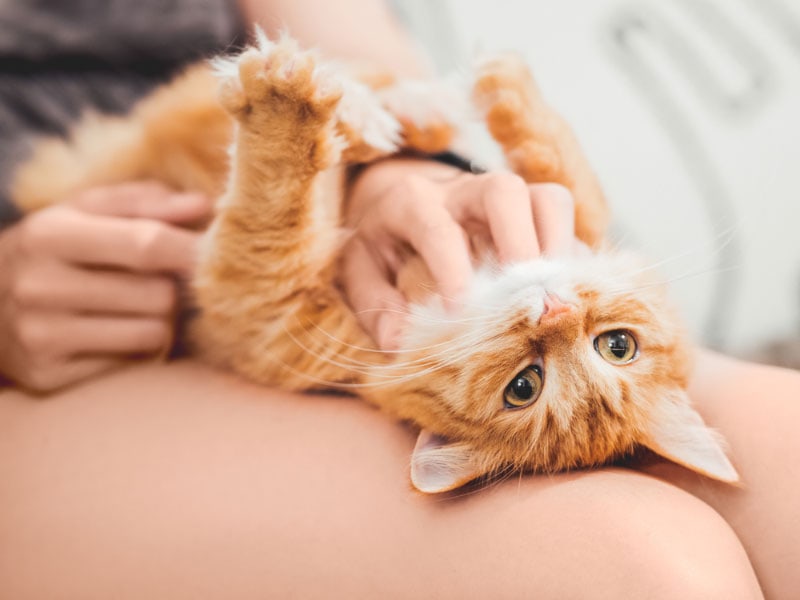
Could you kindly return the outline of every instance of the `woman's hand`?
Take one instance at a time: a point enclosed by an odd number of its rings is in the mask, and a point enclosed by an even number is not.
[[[211,202],[197,194],[176,194],[158,183],[142,182],[93,189],[77,195],[73,200],[33,213],[0,234],[0,374],[28,388],[39,391],[49,391],[113,367],[132,355],[147,355],[168,349],[172,340],[177,297],[176,277],[191,273],[198,234],[175,225],[190,224],[207,218]]]
[[[493,172],[476,175],[437,163],[411,159],[394,159],[371,166],[354,185],[349,202],[347,223],[357,232],[345,251],[342,264],[345,292],[362,325],[383,349],[395,348],[404,323],[405,298],[395,286],[395,278],[404,260],[403,246],[410,246],[424,260],[436,283],[438,292],[450,306],[457,304],[472,275],[472,262],[469,239],[484,239],[502,262],[522,261],[542,255],[555,256],[571,253],[577,245],[574,235],[574,203],[568,189],[554,184],[529,184],[510,172]]]

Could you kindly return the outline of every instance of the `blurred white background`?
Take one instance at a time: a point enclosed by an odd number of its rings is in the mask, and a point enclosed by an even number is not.
[[[655,262],[664,261],[660,272],[672,281],[673,294],[695,336],[710,346],[751,357],[774,341],[799,337],[800,325],[800,115],[800,0],[569,0],[555,1],[397,0],[398,7],[443,72],[466,67],[477,54],[513,49],[526,57],[547,99],[562,112],[576,131],[604,185],[615,216],[614,239],[640,249]],[[488,159],[487,148],[475,150]]]

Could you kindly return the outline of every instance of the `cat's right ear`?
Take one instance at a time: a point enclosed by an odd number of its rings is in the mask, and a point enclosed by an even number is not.
[[[472,451],[468,446],[462,443],[452,443],[441,437],[426,430],[421,430],[412,455],[411,466],[411,477],[413,485],[420,491],[426,493],[441,493],[457,488],[482,475],[472,459]]]
[[[739,475],[725,454],[723,441],[720,435],[705,425],[701,417],[690,405],[688,396],[683,392],[671,398],[666,398],[651,417],[648,439],[643,444],[658,454],[685,467],[709,477],[725,482],[734,483],[739,482]]]

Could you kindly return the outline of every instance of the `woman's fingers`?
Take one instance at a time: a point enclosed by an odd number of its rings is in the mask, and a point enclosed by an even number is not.
[[[79,193],[71,199],[70,204],[86,212],[100,215],[129,218],[143,218],[178,224],[200,221],[209,217],[211,213],[212,203],[207,197],[199,193],[177,193],[158,182],[151,181],[125,183],[111,186],[93,188]]]
[[[121,271],[91,270],[53,261],[33,264],[17,277],[12,294],[18,305],[33,309],[81,313],[164,316],[173,313],[177,303],[176,283],[168,276],[138,274]]]
[[[457,304],[471,277],[473,263],[466,235],[471,228],[490,233],[492,244],[501,263],[533,259],[542,253],[551,256],[571,254],[574,235],[574,204],[568,189],[555,184],[528,184],[515,174],[500,172],[476,177],[457,178],[445,184],[418,177],[409,177],[379,200],[379,205],[372,215],[373,223],[367,222],[362,231],[373,249],[385,246],[387,237],[408,244],[422,257],[434,278],[439,292],[450,307]]]
[[[126,363],[130,357],[161,352],[171,346],[172,326],[169,320],[149,317],[134,318],[106,317],[29,311],[19,317],[8,332],[5,366],[13,379],[28,388],[39,391],[50,391],[92,375]]]
[[[33,215],[26,224],[24,242],[28,250],[77,264],[123,268],[136,271],[154,272],[163,271],[190,272],[194,263],[198,234],[156,220],[111,217],[85,213],[69,207],[57,206]]]
[[[163,350],[171,343],[172,323],[165,318],[145,317],[134,318],[55,313],[28,313],[18,323],[16,336],[19,344],[29,356],[38,356],[56,359],[87,355],[106,354],[122,355],[154,353]]]
[[[528,185],[537,238],[542,249],[542,253],[548,256],[560,256],[572,254],[574,249],[575,233],[575,204],[571,193],[567,188],[558,184],[547,183]]]
[[[505,172],[493,172],[468,181],[461,190],[450,198],[450,209],[455,219],[465,226],[470,220],[486,226],[490,233],[493,246],[501,263],[528,260],[543,254],[551,257],[570,254],[574,237],[574,202],[568,189],[560,185],[550,183],[528,184],[519,176]]]
[[[28,389],[38,392],[49,392],[65,386],[70,385],[99,374],[130,363],[128,359],[109,357],[85,357],[46,363],[39,366],[35,370],[30,369],[19,375],[19,383]]]
[[[503,263],[533,259],[540,254],[540,249],[534,224],[529,187],[519,176],[506,172],[492,172],[474,178],[462,180],[461,188],[450,197],[449,207],[454,218],[466,227],[471,220],[488,228],[498,259]]]
[[[356,316],[363,328],[369,333],[382,349],[391,350],[398,347],[406,312],[406,299],[388,280],[386,271],[360,238],[355,238],[349,244],[342,261],[342,276],[345,287],[349,292],[349,300]]]
[[[65,202],[31,214],[4,232],[0,244],[5,266],[0,275],[0,368],[14,380],[36,390],[53,389],[123,363],[126,357],[160,352],[171,347],[173,332],[172,316],[177,304],[175,276],[192,272],[199,234],[177,226],[201,222],[210,215],[210,201],[200,194],[177,194],[160,184],[148,181],[84,190]]]
[[[445,206],[440,197],[441,191],[435,184],[423,179],[411,177],[380,200],[380,209],[376,213],[380,226],[368,227],[372,245],[378,246],[386,243],[382,239],[386,234],[399,241],[407,243],[422,257],[436,282],[440,293],[446,305],[453,306],[457,304],[471,277],[472,267],[468,243],[463,229]]]
[[[357,237],[345,252],[343,283],[349,300],[365,329],[385,348],[392,348],[403,326],[404,315],[392,309],[406,301],[401,295],[413,289],[416,271],[403,268],[409,246],[423,260],[447,308],[458,306],[472,276],[473,262],[470,246],[492,248],[501,263],[534,259],[542,253],[548,256],[571,255],[574,248],[574,204],[568,189],[552,184],[528,184],[519,176],[506,172],[490,173],[478,176],[437,170],[428,163],[420,172],[411,169],[415,163],[372,167],[355,187],[349,223],[357,229]],[[402,289],[398,290],[397,272],[402,272]]]

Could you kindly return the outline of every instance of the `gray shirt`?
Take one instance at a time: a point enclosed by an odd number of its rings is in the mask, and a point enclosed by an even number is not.
[[[8,182],[15,165],[27,155],[31,140],[42,134],[64,134],[86,109],[109,113],[122,112],[151,88],[167,79],[185,64],[236,46],[241,42],[243,30],[241,18],[232,0],[0,0],[0,226],[16,217],[7,195]]]

